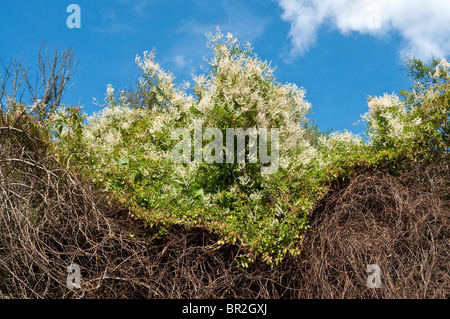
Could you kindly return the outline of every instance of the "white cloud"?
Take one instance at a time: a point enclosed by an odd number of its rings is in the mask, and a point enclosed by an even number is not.
[[[292,24],[289,35],[292,41],[291,58],[305,53],[316,43],[318,30],[324,25],[338,30],[343,34],[348,34],[352,32],[377,36],[382,36],[391,33],[398,33],[403,40],[398,51],[403,56],[413,56],[428,59],[432,56],[444,56],[450,54],[450,1],[446,0],[277,0],[283,10],[282,19]]]
[[[173,65],[173,69],[178,73],[179,72],[184,72],[188,74],[191,74],[195,72],[195,65],[192,59],[187,60],[185,56],[180,54],[173,56],[169,62]]]
[[[187,62],[186,61],[184,56],[182,55],[176,55],[174,59],[175,61],[176,66],[180,68],[181,68],[185,67]]]

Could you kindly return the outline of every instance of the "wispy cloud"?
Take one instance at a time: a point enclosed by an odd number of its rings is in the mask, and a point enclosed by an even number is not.
[[[210,52],[206,45],[207,38],[205,34],[209,32],[214,32],[217,26],[225,33],[229,32],[241,39],[244,43],[248,41],[252,42],[261,37],[270,23],[272,18],[265,16],[260,16],[248,8],[250,4],[241,1],[233,0],[227,1],[219,1],[212,6],[209,2],[205,8],[199,7],[199,11],[207,11],[216,18],[212,21],[207,19],[197,20],[190,20],[182,22],[176,33],[184,40],[177,42],[173,49],[172,61],[178,69],[190,74],[198,71],[203,58],[209,56]]]
[[[145,15],[147,7],[151,5],[156,1],[152,0],[117,0],[119,4],[127,6],[130,9],[136,14],[140,15],[141,16]]]
[[[317,0],[277,0],[283,10],[282,19],[290,23],[291,27],[289,34],[292,42],[292,48],[289,55],[292,59],[305,53],[316,43],[318,31],[322,26],[327,26],[337,30],[343,34],[348,34],[353,32],[377,36],[383,36],[393,33],[398,33],[402,39],[399,50],[400,56],[416,56],[427,60],[432,56],[443,56],[450,53],[450,1],[442,0]]]
[[[194,73],[196,69],[195,66],[194,61],[190,58],[186,58],[183,54],[179,54],[173,57],[173,63],[175,67],[174,71],[182,71],[187,72],[190,74]]]
[[[126,12],[123,8],[128,8],[128,10],[134,10],[132,6],[137,5],[129,0],[116,0],[120,6],[114,6],[110,5],[106,6],[102,6],[98,13],[97,13],[100,19],[97,20],[97,26],[92,27],[92,31],[107,34],[114,34],[127,32],[131,32],[136,30],[135,26],[133,26],[131,22],[124,18],[125,17],[124,12]],[[138,3],[141,1],[135,1]]]
[[[176,66],[181,68],[185,67],[187,63],[184,56],[182,55],[178,55],[174,58]]]
[[[123,23],[116,22],[112,22],[111,24],[103,26],[97,27],[93,27],[92,29],[93,31],[102,33],[107,34],[115,34],[125,32],[131,32],[135,30],[133,26]]]
[[[246,4],[240,1],[220,1],[220,8],[223,12],[222,19],[211,22],[189,21],[183,24],[179,31],[186,31],[194,35],[199,35],[203,36],[208,32],[213,32],[218,25],[224,32],[229,32],[239,37],[243,40],[252,42],[261,36],[271,21],[272,18],[259,16],[249,10]]]

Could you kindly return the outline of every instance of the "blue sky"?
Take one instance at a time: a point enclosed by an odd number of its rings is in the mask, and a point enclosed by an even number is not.
[[[178,82],[191,79],[191,73],[202,73],[203,57],[209,57],[205,34],[219,26],[224,33],[229,32],[240,38],[242,42],[251,42],[257,55],[277,66],[275,74],[281,83],[292,82],[305,88],[313,111],[312,117],[323,131],[348,129],[360,133],[364,127],[353,125],[367,109],[366,97],[396,92],[411,85],[404,75],[403,60],[412,54],[427,60],[432,55],[448,55],[450,39],[449,21],[450,1],[394,0],[395,6],[381,0],[332,1],[328,0],[225,0],[221,1],[203,0],[70,0],[20,0],[0,2],[0,57],[6,62],[21,54],[27,65],[36,68],[37,54],[41,42],[45,41],[50,52],[57,46],[62,49],[72,45],[79,60],[79,65],[74,78],[75,83],[66,95],[65,103],[81,105],[87,114],[100,109],[91,102],[93,98],[103,102],[107,85],[112,84],[115,89],[125,88],[139,76],[135,61],[136,54],[142,55],[143,51],[157,48],[157,62],[176,76]],[[65,9],[73,2],[81,7],[81,29],[69,29],[65,23],[69,15]]]

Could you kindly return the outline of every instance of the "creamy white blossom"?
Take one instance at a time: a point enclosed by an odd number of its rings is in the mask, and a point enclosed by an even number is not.
[[[398,105],[400,104],[400,100],[398,96],[394,93],[390,94],[385,93],[383,96],[377,97],[372,97],[370,98],[368,104],[370,113],[371,112],[372,112],[388,108],[394,106]]]
[[[111,84],[108,84],[107,87],[107,96],[109,96],[113,95],[114,91],[114,89]]]
[[[363,140],[361,136],[348,131],[349,130],[344,130],[343,132],[337,131],[330,134],[330,139],[335,142],[342,143],[350,145],[361,145],[363,144]]]
[[[259,191],[252,193],[249,195],[249,199],[252,201],[259,201],[263,196],[261,192]]]
[[[448,78],[450,76],[449,72],[450,66],[450,62],[446,61],[448,60],[444,58],[442,58],[439,63],[436,67],[433,74],[431,75],[436,79],[438,79],[441,75],[445,75]]]

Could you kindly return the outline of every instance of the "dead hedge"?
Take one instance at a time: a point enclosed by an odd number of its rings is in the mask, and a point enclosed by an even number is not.
[[[415,298],[448,298],[450,294],[450,209],[448,199],[450,187],[449,162],[431,165],[427,167],[415,166],[401,176],[395,177],[387,173],[368,173],[357,176],[351,180],[349,184],[337,189],[319,203],[311,217],[311,227],[305,237],[299,270],[302,274],[302,298]],[[379,265],[381,288],[367,288],[368,265]]]
[[[76,176],[49,154],[46,144],[37,134],[28,135],[21,120],[13,126],[9,123],[1,123],[0,135],[0,297],[17,298],[448,298],[450,293],[449,258],[450,246],[449,163],[447,159],[427,165],[414,165],[400,176],[392,176],[385,172],[359,174],[347,182],[336,186],[324,199],[319,202],[310,216],[310,227],[302,241],[303,253],[297,257],[288,257],[278,266],[271,268],[264,264],[256,262],[247,269],[238,268],[234,260],[240,251],[240,247],[231,245],[217,246],[218,236],[199,228],[187,229],[174,226],[166,237],[157,238],[141,221],[131,218],[128,210],[109,202],[107,197],[93,188],[91,184]],[[67,288],[67,267],[71,264],[78,264],[81,270],[81,289]],[[378,264],[381,270],[381,288],[367,288],[366,283],[369,275],[366,271],[369,264]]]

